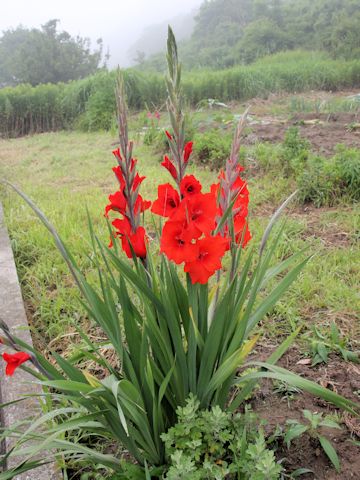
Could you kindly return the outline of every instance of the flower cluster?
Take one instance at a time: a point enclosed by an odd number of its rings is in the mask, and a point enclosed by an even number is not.
[[[119,189],[113,194],[109,195],[109,203],[105,208],[105,217],[112,211],[118,212],[121,216],[111,222],[115,229],[114,236],[121,238],[122,248],[128,257],[132,258],[133,254],[138,257],[142,258],[146,258],[146,236],[144,227],[139,225],[140,214],[151,206],[151,202],[144,200],[139,193],[139,188],[145,177],[139,175],[136,171],[136,161],[133,157],[129,161],[123,160],[119,148],[113,151],[113,153],[118,161],[118,166],[114,167],[113,170],[119,183]],[[113,246],[111,241],[110,246]]]
[[[158,186],[158,197],[153,203],[151,210],[152,212],[168,219],[163,227],[160,243],[161,252],[177,264],[184,264],[184,271],[190,275],[192,283],[205,284],[212,275],[222,267],[221,261],[226,251],[230,249],[232,238],[228,220],[218,232],[218,226],[225,212],[229,195],[225,172],[220,173],[220,183],[212,185],[210,193],[203,193],[201,183],[192,175],[182,176],[188,163],[192,148],[192,142],[185,145],[182,157],[177,166],[167,156],[162,164],[171,174],[178,186],[178,191],[169,182]],[[246,182],[239,176],[243,168],[238,165],[236,177],[230,188],[230,199],[233,203],[232,214],[230,218],[232,222],[233,240],[244,247],[251,237],[247,225],[249,194]],[[173,141],[172,135],[166,132],[169,142]]]
[[[204,194],[200,181],[193,175],[184,175],[192,152],[193,142],[188,142],[178,149],[178,143],[171,133],[165,131],[174,159],[165,156],[161,165],[169,172],[176,184],[176,189],[169,183],[158,185],[158,198],[152,203],[151,212],[167,218],[161,233],[160,251],[177,264],[184,264],[184,271],[189,274],[192,283],[206,284],[212,275],[222,267],[222,259],[226,251],[236,244],[246,245],[251,237],[247,223],[249,194],[246,181],[241,178],[242,167],[230,157],[224,170],[219,174],[219,182],[211,186],[210,192]],[[108,197],[110,202],[105,209],[106,216],[112,211],[118,212],[123,217],[113,220],[112,224],[116,230],[114,235],[121,239],[122,248],[130,259],[133,255],[144,259],[147,253],[145,228],[139,225],[139,215],[151,206],[151,202],[144,201],[139,192],[139,188],[145,177],[141,177],[136,171],[136,161],[132,158],[128,161],[123,160],[119,148],[113,152],[119,163],[113,170],[119,182],[119,190]],[[225,223],[223,217],[227,211],[227,216]],[[231,215],[228,211],[231,204]]]

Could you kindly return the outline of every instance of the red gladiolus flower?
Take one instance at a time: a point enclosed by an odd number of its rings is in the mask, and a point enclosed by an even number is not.
[[[137,228],[135,232],[132,232],[130,223],[126,217],[123,219],[115,219],[112,223],[116,230],[115,234],[121,238],[122,246],[123,251],[125,252],[128,258],[132,258],[132,249],[137,257],[144,258],[146,257],[146,244],[145,229],[141,226]]]
[[[164,160],[161,164],[162,166],[166,168],[175,180],[177,179],[177,171],[174,165],[166,155],[164,156]]]
[[[184,148],[184,162],[187,163],[192,152],[193,142],[189,141],[191,142],[187,142]]]
[[[182,180],[180,184],[180,191],[182,196],[185,197],[200,193],[202,188],[202,186],[200,182],[192,175],[186,175]]]
[[[161,216],[165,217],[169,217],[176,211],[180,204],[180,198],[178,192],[173,188],[171,184],[167,183],[168,184],[158,185],[158,199],[153,202],[151,211]]]
[[[117,211],[123,214],[127,211],[126,210],[127,204],[126,199],[122,191],[118,191],[108,196],[110,203],[105,208],[105,216],[108,216],[108,212],[111,210]]]
[[[196,244],[198,251],[196,259],[192,261],[186,261],[184,269],[185,272],[189,273],[192,283],[206,284],[208,280],[217,270],[221,268],[221,260],[227,250],[228,240],[218,235],[214,237],[208,236],[197,241]]]
[[[173,139],[172,135],[166,130],[165,129],[165,133],[168,139],[171,140]]]
[[[163,228],[161,240],[161,252],[165,254],[168,258],[178,264],[183,263],[181,262],[195,260],[198,250],[196,244],[192,244],[192,235],[184,226],[184,222],[174,222],[170,220],[166,222]]]
[[[185,222],[189,231],[193,238],[198,238],[203,234],[210,234],[215,227],[215,218],[218,212],[218,208],[216,204],[216,198],[210,193],[204,194],[198,193],[200,194],[191,195],[187,197],[181,202],[180,206],[172,218],[175,221]]]
[[[29,354],[25,352],[17,352],[13,354],[9,354],[5,352],[2,355],[6,363],[7,362],[5,374],[9,376],[12,376],[17,368],[31,358]]]

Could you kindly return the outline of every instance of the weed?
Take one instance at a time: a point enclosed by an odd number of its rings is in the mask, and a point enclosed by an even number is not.
[[[331,462],[338,472],[340,471],[340,463],[336,451],[329,440],[325,436],[321,434],[320,428],[323,427],[336,429],[340,429],[339,424],[328,416],[323,417],[322,413],[313,413],[308,410],[303,410],[303,415],[307,423],[303,424],[295,420],[287,420],[288,428],[284,438],[284,439],[289,449],[291,441],[307,432],[310,437],[318,440],[323,450]]]

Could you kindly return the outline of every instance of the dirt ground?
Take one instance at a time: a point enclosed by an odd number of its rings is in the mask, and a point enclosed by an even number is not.
[[[283,140],[287,129],[292,126],[297,126],[302,137],[308,139],[312,146],[313,151],[319,154],[327,156],[334,154],[336,145],[340,144],[344,144],[350,147],[360,148],[360,115],[355,113],[338,113],[326,114],[306,113],[304,114],[295,114],[289,119],[271,116],[265,117],[261,117],[261,120],[254,119],[249,121],[249,134],[244,138],[244,143],[249,145],[261,142],[281,143]]]
[[[313,473],[299,476],[304,480],[351,480],[360,479],[360,461],[359,448],[352,441],[360,441],[360,419],[353,417],[349,414],[338,411],[341,421],[341,430],[322,428],[321,433],[329,439],[338,453],[341,465],[341,472],[337,473],[322,450],[318,441],[305,434],[293,441],[289,450],[280,440],[277,451],[277,456],[289,473],[299,468],[309,468]],[[335,355],[330,356],[328,364],[321,364],[314,367],[306,363],[297,349],[292,349],[280,360],[279,365],[318,383],[351,400],[359,403],[360,387],[360,365],[344,361]],[[307,409],[314,413],[334,414],[337,410],[326,402],[307,393],[295,394],[293,399],[287,399],[280,394],[274,392],[272,381],[264,382],[251,402],[254,411],[262,418],[266,418],[267,423],[265,430],[269,436],[273,433],[277,425],[284,426],[287,420],[292,419],[305,423],[301,413],[303,409]],[[267,351],[262,346],[261,352],[256,352],[256,358],[264,360],[269,356],[271,349]]]

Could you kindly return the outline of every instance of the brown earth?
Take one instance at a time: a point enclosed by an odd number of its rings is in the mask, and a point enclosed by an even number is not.
[[[283,141],[287,129],[292,126],[297,126],[302,137],[308,139],[312,146],[314,152],[327,156],[334,154],[336,145],[340,144],[344,144],[350,147],[360,148],[360,113],[343,113],[321,114],[310,113],[308,114],[298,114],[294,115],[289,119],[271,116],[267,117],[262,117],[258,124],[256,119],[249,120],[249,132],[244,140],[244,144],[254,144],[260,142],[264,142],[279,143]]]
[[[266,381],[251,401],[253,409],[259,416],[268,422],[264,429],[269,436],[274,432],[277,425],[284,426],[289,419],[294,419],[306,424],[302,415],[302,410],[307,409],[314,413],[333,414],[337,413],[341,421],[341,430],[322,428],[320,432],[330,440],[337,452],[341,466],[341,470],[338,474],[325,454],[317,440],[312,438],[306,433],[292,442],[290,450],[280,439],[276,453],[278,460],[282,459],[282,463],[288,474],[299,468],[307,468],[314,472],[298,477],[305,480],[351,480],[360,479],[360,448],[351,442],[360,440],[360,420],[347,413],[341,412],[330,404],[305,392],[295,395],[293,399],[287,399],[280,394],[274,392],[272,381]],[[323,364],[313,367],[305,362],[298,350],[292,349],[280,360],[279,365],[318,383],[327,388],[355,402],[359,402],[360,388],[360,366],[343,360],[333,354],[329,359],[328,364]],[[256,359],[264,360],[269,356],[271,349],[262,348],[256,355]]]

